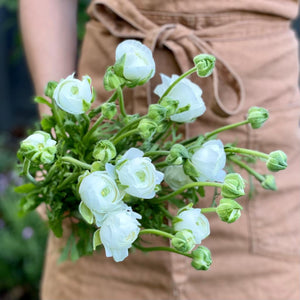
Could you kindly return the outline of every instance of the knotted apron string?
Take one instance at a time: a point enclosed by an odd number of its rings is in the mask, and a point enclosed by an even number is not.
[[[222,57],[211,48],[202,34],[202,30],[193,30],[180,24],[167,24],[160,26],[154,23],[145,16],[129,0],[94,0],[89,7],[88,12],[90,16],[96,19],[104,25],[112,35],[123,39],[132,38],[143,40],[144,44],[154,51],[156,46],[165,46],[172,52],[182,73],[193,67],[193,58],[200,53],[208,53],[216,56],[216,66],[213,72],[213,88],[214,96],[212,108],[219,116],[227,117],[236,114],[241,110],[244,100],[244,88],[241,80],[239,76]],[[237,103],[233,109],[226,107],[222,98],[223,88],[235,92]],[[151,93],[149,85],[146,87],[140,87],[137,89],[138,97],[147,96],[148,105],[151,103]],[[222,90],[220,87],[220,79],[222,82]]]

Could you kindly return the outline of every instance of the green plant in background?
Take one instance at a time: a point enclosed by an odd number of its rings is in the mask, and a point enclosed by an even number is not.
[[[33,212],[23,217],[19,217],[18,210],[20,197],[15,193],[13,189],[20,179],[13,170],[15,163],[15,153],[13,147],[9,147],[8,137],[0,136],[0,299],[7,300],[11,299],[15,300],[22,299],[38,299],[38,294],[44,256],[47,234],[47,228],[37,213]]]

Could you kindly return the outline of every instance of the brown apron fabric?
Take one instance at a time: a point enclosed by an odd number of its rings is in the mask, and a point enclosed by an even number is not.
[[[151,90],[160,82],[159,73],[171,74],[186,71],[191,65],[191,57],[203,51],[215,54],[218,61],[213,78],[200,79],[193,77],[204,91],[203,98],[208,107],[207,112],[194,123],[188,126],[187,135],[194,136],[243,119],[251,105],[262,106],[270,110],[270,119],[263,128],[255,131],[246,126],[231,132],[219,134],[224,143],[238,141],[238,145],[269,152],[279,148],[287,153],[289,168],[276,174],[278,192],[266,191],[257,186],[255,198],[242,197],[240,201],[244,208],[242,216],[237,222],[229,225],[221,222],[215,215],[209,215],[211,234],[202,244],[212,249],[213,265],[208,272],[192,270],[189,259],[164,252],[144,254],[137,251],[120,263],[115,263],[101,251],[90,257],[85,257],[76,262],[56,263],[60,249],[66,240],[57,240],[50,234],[46,257],[41,296],[43,300],[99,299],[122,300],[162,299],[261,300],[300,300],[300,294],[300,138],[299,124],[300,108],[298,82],[297,42],[293,33],[289,28],[289,19],[294,16],[297,5],[295,1],[201,1],[115,0],[96,0],[91,3],[89,10],[92,20],[88,23],[79,66],[79,75],[90,74],[100,102],[106,100],[111,95],[102,88],[102,79],[106,68],[114,63],[114,54],[117,44],[125,38],[140,39],[153,49],[158,72],[151,82]],[[136,112],[145,113],[148,103],[158,100],[154,94],[147,100],[147,92],[145,88],[125,90],[126,109],[131,113]],[[200,199],[200,206],[210,206],[211,198]],[[263,163],[256,167],[263,173],[268,173]],[[163,241],[153,238],[154,243],[167,244]]]

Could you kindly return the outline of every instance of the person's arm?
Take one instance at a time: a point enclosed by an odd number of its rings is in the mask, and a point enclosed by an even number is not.
[[[74,73],[76,65],[77,43],[77,0],[19,0],[20,24],[26,56],[31,75],[33,80],[35,91],[37,95],[43,95],[47,81],[54,80],[58,81],[62,78]],[[49,113],[48,107],[40,104],[39,109],[40,113]]]

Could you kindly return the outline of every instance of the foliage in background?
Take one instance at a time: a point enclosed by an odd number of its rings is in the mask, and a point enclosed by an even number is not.
[[[13,171],[15,163],[15,151],[9,146],[9,142],[7,138],[0,136],[0,299],[7,300],[32,299],[33,300],[38,299],[39,286],[43,264],[45,247],[47,236],[47,229],[44,223],[37,214],[33,212],[21,218],[18,214],[20,196],[13,191],[15,185],[20,184],[20,180]]]

